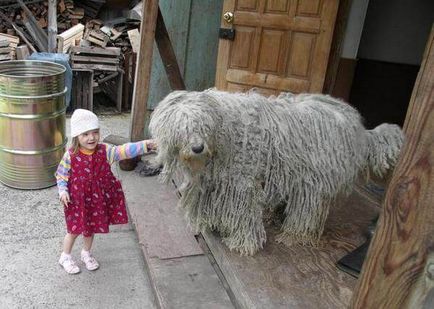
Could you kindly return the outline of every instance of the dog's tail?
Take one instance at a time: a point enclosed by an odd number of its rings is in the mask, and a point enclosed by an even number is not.
[[[404,136],[402,130],[398,125],[390,124],[382,124],[371,130],[367,130],[368,140],[368,162],[369,168],[376,176],[381,177],[385,176],[387,172],[395,167],[404,141]]]

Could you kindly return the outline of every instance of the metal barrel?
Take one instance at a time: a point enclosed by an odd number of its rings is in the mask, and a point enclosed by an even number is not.
[[[9,61],[0,63],[0,181],[7,186],[22,189],[39,189],[51,186],[56,183],[54,175],[58,164],[63,156],[67,140],[65,130],[65,113],[66,109],[65,98],[66,89],[65,84],[65,69],[62,65],[45,61],[25,61]]]

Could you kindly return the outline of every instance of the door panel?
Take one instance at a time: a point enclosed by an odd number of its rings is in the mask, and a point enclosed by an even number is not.
[[[289,91],[296,93],[303,92],[321,92],[323,86],[339,0],[225,0],[222,13],[231,12],[235,15],[232,24],[228,23],[222,18],[221,28],[235,28],[235,41],[220,40],[216,78],[216,87],[223,90],[234,91],[246,90],[252,87],[256,87],[268,94]]]

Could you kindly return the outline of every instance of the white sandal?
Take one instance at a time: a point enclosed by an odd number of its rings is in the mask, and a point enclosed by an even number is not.
[[[82,251],[81,254],[81,260],[85,263],[86,267],[87,270],[92,271],[96,270],[99,268],[99,264],[93,256],[87,251]]]
[[[76,274],[80,272],[80,269],[75,262],[71,256],[63,253],[62,254],[59,260],[59,263],[68,274]]]

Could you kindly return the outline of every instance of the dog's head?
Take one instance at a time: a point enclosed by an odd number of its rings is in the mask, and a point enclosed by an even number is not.
[[[158,155],[157,160],[169,170],[174,168],[179,163],[193,175],[202,172],[213,155],[216,135],[216,131],[218,128],[218,116],[213,106],[216,104],[212,97],[203,92],[197,92],[175,91],[170,94],[164,99],[159,104],[152,115],[150,123],[150,131],[158,146]]]

